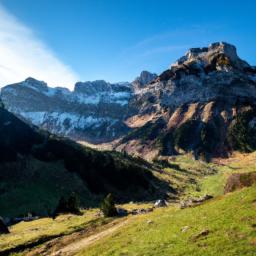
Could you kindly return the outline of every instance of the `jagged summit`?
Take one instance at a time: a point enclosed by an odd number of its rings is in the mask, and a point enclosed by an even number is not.
[[[133,87],[133,92],[134,90],[135,94],[139,93],[141,89],[142,89],[148,84],[152,82],[157,78],[157,74],[148,72],[148,71],[143,70],[140,74],[132,83]]]
[[[206,68],[210,66],[215,66],[217,69],[222,70],[224,66],[228,66],[234,68],[242,70],[249,67],[249,64],[239,58],[237,54],[236,47],[228,43],[222,42],[211,43],[208,47],[198,48],[193,48],[189,49],[185,55],[179,59],[170,67],[178,67],[184,65],[189,65],[192,63],[196,63],[203,68]]]
[[[138,77],[136,78],[134,82],[137,82],[141,84],[142,85],[148,84],[149,83],[157,77],[158,76],[154,73],[152,73],[148,71],[143,70],[145,71],[142,71]]]
[[[184,76],[190,79],[191,75],[199,77],[202,79],[209,75],[215,76],[215,77],[219,75],[218,72],[224,72],[233,77],[239,74],[242,75],[251,76],[251,80],[255,80],[256,69],[240,58],[237,54],[236,47],[230,44],[223,42],[211,43],[208,47],[198,48],[192,48],[187,51],[185,55],[178,59],[175,63],[171,65],[169,69],[164,72],[155,80],[159,82],[162,81],[166,81],[170,79],[178,80],[184,77]]]

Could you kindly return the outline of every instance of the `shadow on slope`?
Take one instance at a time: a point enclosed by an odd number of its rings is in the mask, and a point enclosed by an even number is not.
[[[148,163],[140,159],[135,159],[117,152],[99,152],[95,150],[87,148],[69,140],[55,136],[28,125],[1,107],[0,110],[0,143],[1,147],[0,162],[0,215],[11,217],[31,212],[38,215],[44,215],[52,212],[58,201],[61,195],[64,195],[74,191],[79,195],[82,206],[94,206],[108,193],[112,193],[116,198],[118,202],[127,202],[133,200],[138,201],[152,200],[164,196],[171,188],[163,181],[158,180],[152,173],[152,168]]]

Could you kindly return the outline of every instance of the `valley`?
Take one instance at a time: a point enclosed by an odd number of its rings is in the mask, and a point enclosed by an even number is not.
[[[120,255],[125,254],[129,255],[158,254],[167,255],[171,252],[180,255],[185,253],[184,249],[189,250],[191,255],[212,255],[213,252],[225,256],[230,249],[235,254],[243,251],[243,255],[250,255],[254,251],[255,225],[255,202],[256,189],[255,185],[248,188],[240,188],[231,193],[224,194],[224,190],[228,177],[233,173],[253,173],[256,169],[256,153],[242,154],[235,153],[230,160],[215,159],[214,163],[207,164],[192,161],[190,156],[175,159],[175,168],[168,167],[163,169],[169,176],[164,173],[160,174],[162,179],[176,181],[176,185],[182,187],[179,199],[169,201],[168,207],[154,209],[153,212],[116,218],[105,218],[98,215],[100,209],[94,208],[83,210],[82,216],[70,215],[60,215],[54,220],[50,218],[44,218],[30,222],[22,222],[12,226],[8,235],[1,235],[0,254],[9,251],[11,255],[97,255],[101,254],[106,255]],[[206,201],[197,206],[180,209],[181,203],[190,198],[198,198],[206,194],[214,196],[214,198]],[[129,210],[151,208],[155,202],[141,203],[134,202],[117,206]],[[198,174],[196,168],[204,169],[204,173]],[[208,230],[205,235],[200,235],[204,230]],[[193,177],[195,182],[190,183]],[[181,170],[176,170],[178,165]],[[239,238],[239,246],[236,246]],[[243,202],[241,207],[239,202]]]
[[[73,91],[60,87],[51,88],[44,82],[30,77],[21,82],[8,85],[1,89],[0,122],[0,232],[0,255],[24,256],[75,255],[133,255],[255,255],[256,219],[255,212],[256,180],[256,69],[238,56],[235,46],[224,42],[216,42],[206,47],[189,49],[186,54],[159,75],[144,71],[132,82],[110,83],[103,80],[77,82]]]

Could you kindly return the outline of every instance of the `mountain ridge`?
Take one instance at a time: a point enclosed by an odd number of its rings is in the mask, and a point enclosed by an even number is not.
[[[19,117],[56,134],[69,137],[76,140],[84,140],[93,143],[99,143],[111,141],[127,133],[130,129],[124,121],[128,115],[132,114],[130,110],[128,111],[130,98],[132,97],[134,86],[130,83],[126,82],[116,83],[109,83],[103,80],[80,82],[76,83],[73,91],[59,87],[54,88],[48,87],[46,83],[32,78],[27,78],[25,81],[4,87],[1,91],[1,97],[7,109],[19,116]],[[144,83],[157,76],[144,70],[141,74],[133,83],[139,86],[144,86]]]
[[[226,156],[233,150],[244,150],[253,149],[256,143],[254,139],[255,127],[249,124],[254,124],[256,100],[256,68],[239,58],[235,46],[224,42],[218,42],[202,48],[192,48],[183,56],[158,76],[145,71],[130,84],[110,84],[101,80],[76,84],[72,104],[65,100],[65,93],[59,92],[60,96],[54,96],[54,103],[49,100],[51,96],[42,96],[43,102],[36,101],[30,106],[29,100],[32,94],[37,99],[35,92],[28,91],[25,96],[17,90],[23,86],[10,85],[2,89],[1,96],[5,104],[9,110],[33,122],[33,111],[35,107],[40,109],[40,104],[44,105],[43,110],[37,118],[40,122],[34,123],[54,133],[67,136],[77,140],[83,140],[95,144],[105,142],[114,142],[114,149],[141,156],[149,160],[162,156],[174,155],[179,153],[192,152],[197,159],[201,155],[207,159],[213,156]],[[237,138],[239,124],[246,132],[245,139],[241,133]],[[45,91],[45,84],[43,84],[44,94],[50,93]],[[189,135],[192,130],[195,136]],[[17,96],[15,101],[13,95]]]

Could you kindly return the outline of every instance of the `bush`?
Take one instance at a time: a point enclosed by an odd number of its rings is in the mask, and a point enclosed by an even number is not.
[[[55,216],[60,213],[68,213],[79,214],[81,213],[79,209],[79,201],[77,196],[73,191],[68,198],[63,197],[63,196],[61,197],[54,213],[54,217]]]
[[[100,206],[102,213],[103,211],[104,217],[110,217],[117,216],[117,210],[115,206],[114,200],[112,194],[108,194],[106,198],[105,198],[101,204],[101,208]]]

